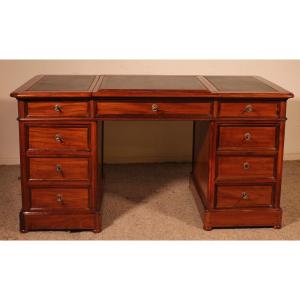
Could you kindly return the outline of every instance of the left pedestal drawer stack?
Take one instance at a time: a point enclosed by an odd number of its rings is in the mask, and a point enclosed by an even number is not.
[[[98,233],[101,229],[101,216],[100,212],[102,193],[102,123],[93,119],[95,106],[91,97],[92,92],[99,80],[99,76],[89,75],[38,75],[30,80],[10,94],[18,100],[18,114],[20,137],[21,178],[22,194],[22,208],[20,214],[20,230],[24,232],[35,230],[92,230]]]
[[[60,119],[49,117],[46,113],[53,114],[49,107],[51,105],[54,112],[58,106],[70,118],[74,117],[66,108],[72,108],[68,102],[65,106],[53,101],[46,104],[32,101],[23,103],[23,107],[30,106],[39,117],[30,115],[24,119],[19,119],[20,133],[20,138],[23,205],[20,214],[20,228],[23,233],[32,230],[93,230],[98,233],[101,228],[100,212],[101,184],[99,189],[97,184],[98,176],[102,172],[98,170],[98,156],[97,145],[98,125],[96,121],[74,120],[66,120],[63,114],[59,115]],[[39,107],[46,108],[44,113],[35,109],[35,104]]]
[[[22,175],[23,203],[20,215],[20,225],[22,233],[31,230],[89,230],[100,231],[100,206],[101,190],[97,188],[98,174],[98,163],[97,142],[98,126],[96,121],[76,120],[79,111],[77,106],[76,115],[73,120],[67,120],[63,113],[69,118],[73,117],[68,108],[73,109],[69,102],[65,105],[56,101],[47,102],[47,104],[38,101],[27,102],[23,101],[22,107],[31,107],[39,117],[31,115],[19,120]],[[58,105],[62,113],[52,120],[51,105],[55,113]],[[34,109],[35,105],[41,108],[45,108],[45,112]],[[86,106],[84,101],[81,107]]]

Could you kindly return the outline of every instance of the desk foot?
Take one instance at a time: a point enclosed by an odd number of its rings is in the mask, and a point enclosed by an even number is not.
[[[283,227],[280,225],[276,225],[272,227],[275,229],[281,229]]]
[[[26,228],[28,227],[26,226],[23,212],[21,211],[19,214],[19,231],[22,233],[27,233],[30,231]]]
[[[213,228],[209,226],[203,225],[203,229],[206,231],[211,231]]]

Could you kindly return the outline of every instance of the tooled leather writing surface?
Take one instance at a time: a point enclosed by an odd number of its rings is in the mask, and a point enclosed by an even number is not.
[[[201,81],[198,80],[196,76],[179,76],[157,75],[104,75],[100,88],[101,89],[122,89],[129,90],[127,89],[140,90],[197,90],[208,91],[208,90]]]
[[[88,75],[45,75],[38,81],[26,90],[29,91],[54,91],[52,92],[59,91],[88,91],[94,80],[96,76]]]
[[[266,99],[269,98],[288,98],[293,97],[293,94],[266,80],[255,76],[201,76],[149,75],[51,75],[41,75],[33,78],[11,93],[11,97],[32,99],[46,97],[80,98],[93,96],[102,98],[109,97],[127,97],[131,96],[138,97],[160,97],[228,97],[253,98],[258,97]]]
[[[229,92],[233,91],[244,92],[276,92],[277,90],[266,84],[256,78],[252,76],[205,76],[205,78],[209,81],[216,87],[218,91],[223,92]]]

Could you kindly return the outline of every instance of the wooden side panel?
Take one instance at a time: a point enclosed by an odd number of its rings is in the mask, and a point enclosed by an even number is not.
[[[104,174],[103,170],[104,162],[104,122],[100,120],[97,124],[97,142],[96,140],[97,148],[97,154],[96,152],[97,161],[94,166],[97,166],[97,179],[95,183],[96,185],[96,199],[97,203],[96,203],[98,211],[99,210],[101,210],[102,201],[104,188]]]
[[[197,190],[201,192],[201,197],[207,207],[208,205],[208,199],[209,177],[209,172],[210,164],[209,166],[210,144],[210,122],[204,122],[194,121],[194,132],[193,155],[193,172],[192,172],[195,184],[197,185]]]

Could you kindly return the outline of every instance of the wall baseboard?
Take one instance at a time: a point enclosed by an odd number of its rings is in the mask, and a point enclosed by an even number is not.
[[[300,153],[285,153],[284,156],[284,160],[300,160]]]
[[[7,158],[3,157],[1,158],[0,159],[0,165],[18,165],[20,164],[20,160],[19,157],[9,157]]]
[[[118,164],[139,163],[153,163],[176,162],[178,163],[183,162],[191,162],[191,157],[190,155],[174,156],[170,155],[152,156],[147,156],[142,155],[144,156],[134,156],[136,157],[128,156],[124,156],[112,157],[105,159],[105,163],[110,164]],[[9,157],[7,158],[4,157],[0,158],[0,165],[19,165],[20,161],[19,157]],[[300,160],[300,153],[287,153],[285,154],[284,155],[284,160]]]

